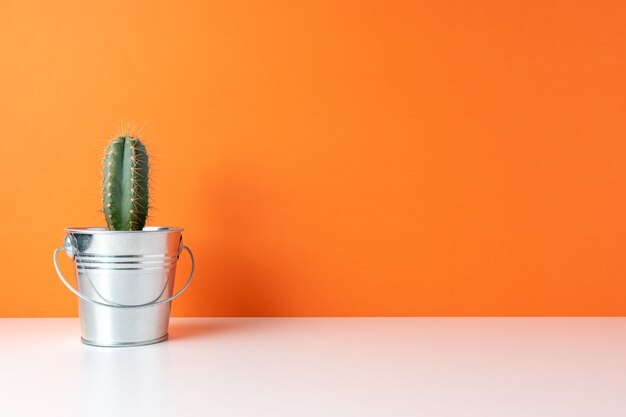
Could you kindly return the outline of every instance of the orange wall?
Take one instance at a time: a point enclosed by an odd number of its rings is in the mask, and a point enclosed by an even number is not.
[[[100,158],[107,139],[123,124],[138,124],[153,156],[153,224],[185,225],[185,239],[198,256],[198,276],[189,293],[173,306],[175,315],[626,315],[626,2],[622,1],[303,1],[90,2],[80,1],[0,1],[0,213],[2,265],[0,316],[75,316],[76,301],[54,276],[50,252],[61,243],[65,225],[102,225],[99,190]]]

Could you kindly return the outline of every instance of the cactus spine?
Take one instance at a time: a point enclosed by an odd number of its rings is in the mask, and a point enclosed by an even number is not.
[[[127,135],[117,137],[110,142],[106,149],[103,166],[103,208],[108,230],[142,230],[145,224],[148,211],[148,155],[145,147],[138,138]]]

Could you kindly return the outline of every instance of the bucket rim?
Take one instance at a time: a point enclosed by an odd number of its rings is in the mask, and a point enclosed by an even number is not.
[[[64,229],[66,233],[77,234],[99,234],[103,235],[136,234],[147,234],[170,233],[181,232],[185,229],[181,227],[153,226],[147,226],[142,229],[144,230],[122,231],[109,230],[103,227],[68,227]]]

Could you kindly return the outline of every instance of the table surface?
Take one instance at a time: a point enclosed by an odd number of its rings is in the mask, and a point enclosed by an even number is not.
[[[298,416],[533,416],[604,416],[626,416],[626,318],[173,318],[170,325],[170,341],[154,345],[131,348],[100,348],[80,344],[78,319],[0,319],[0,409],[3,416]]]

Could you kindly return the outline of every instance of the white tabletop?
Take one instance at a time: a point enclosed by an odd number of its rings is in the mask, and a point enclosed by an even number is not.
[[[78,319],[0,319],[0,416],[175,416],[179,417],[200,416],[483,416],[569,416],[626,416],[626,318],[328,318],[182,319],[172,319],[169,342],[134,348],[98,348],[80,344]]]

